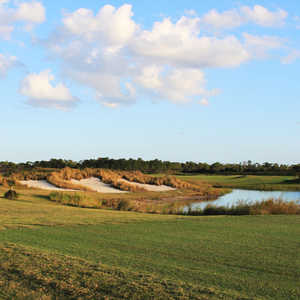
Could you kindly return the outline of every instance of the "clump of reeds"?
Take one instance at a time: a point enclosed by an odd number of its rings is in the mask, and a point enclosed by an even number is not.
[[[5,187],[17,186],[20,185],[18,181],[14,176],[6,177],[1,177],[0,175],[0,185],[4,186]]]
[[[99,169],[99,177],[104,183],[109,184],[114,187],[121,190],[133,192],[141,192],[146,190],[133,184],[128,183],[121,180],[122,178],[119,172],[115,172],[110,170],[104,169]]]
[[[83,193],[67,192],[60,192],[54,191],[49,194],[49,199],[58,203],[65,205],[86,208],[108,208],[125,211],[136,210],[133,202],[127,199],[121,199],[123,198],[115,199],[97,199],[97,197],[91,197]]]
[[[132,182],[135,182],[143,184],[162,185],[166,185],[174,188],[181,189],[189,189],[198,190],[201,188],[197,185],[195,185],[185,181],[183,181],[179,179],[174,176],[170,176],[156,177],[144,174],[142,172],[138,171],[134,171],[130,172],[126,171],[120,171],[119,174],[125,179]]]
[[[230,207],[228,206],[222,206],[208,205],[203,209],[197,209],[195,210],[189,209],[186,211],[180,211],[179,214],[195,216],[199,216],[220,215],[261,215],[290,214],[300,214],[300,204],[293,202],[286,202],[281,199],[270,199],[260,202],[250,203],[245,203],[241,202],[238,204]]]
[[[90,197],[85,194],[80,193],[76,193],[56,192],[51,192],[49,195],[49,199],[58,203],[65,205],[80,207],[87,207],[100,208],[102,203],[96,199]]]
[[[3,187],[8,187],[9,186],[8,181],[8,179],[4,177],[0,176],[0,185],[5,186]]]
[[[60,188],[75,190],[89,191],[92,192],[93,190],[91,188],[77,184],[75,184],[70,181],[65,180],[60,177],[59,176],[57,173],[53,173],[47,177],[47,181],[53,185]]]
[[[281,199],[269,199],[261,202],[257,202],[251,205],[250,208],[250,212],[252,215],[263,214],[273,214],[271,215],[278,214],[300,214],[300,204],[299,204],[295,202],[287,202]]]

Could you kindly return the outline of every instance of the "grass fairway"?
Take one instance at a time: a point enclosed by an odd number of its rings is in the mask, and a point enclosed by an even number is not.
[[[0,299],[69,299],[154,299],[300,299],[300,218],[296,216],[194,217],[169,216],[65,207],[49,202],[40,192],[38,197],[34,192],[23,193],[18,201],[11,201],[0,198],[0,277]]]
[[[290,176],[263,176],[247,175],[243,176],[237,175],[209,175],[201,174],[199,175],[191,175],[175,176],[180,179],[185,180],[189,182],[195,183],[200,182],[206,182],[217,186],[231,188],[249,189],[262,190],[283,190],[300,191],[300,183],[295,183],[296,177]]]

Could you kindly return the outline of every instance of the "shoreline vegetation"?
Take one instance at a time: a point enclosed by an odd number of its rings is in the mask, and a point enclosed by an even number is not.
[[[261,202],[249,203],[241,201],[239,204],[230,206],[220,206],[208,204],[204,209],[192,209],[191,205],[193,201],[186,202],[178,201],[174,202],[152,203],[147,205],[142,201],[139,206],[132,200],[124,198],[125,199],[110,199],[96,200],[85,195],[86,194],[59,192],[50,192],[49,199],[60,204],[77,207],[87,208],[106,209],[108,208],[123,211],[129,211],[146,213],[159,214],[181,215],[188,216],[205,216],[228,215],[236,216],[247,215],[278,215],[283,214],[292,215],[296,215],[300,214],[300,204],[296,202],[285,202],[284,200],[271,198]],[[187,210],[183,208],[187,206]]]
[[[286,202],[280,198],[278,199],[271,198],[260,202],[251,203],[251,204],[242,201],[236,205],[228,206],[220,206],[212,205],[208,204],[204,209],[196,209],[192,210],[189,206],[187,210],[178,212],[178,214],[182,215],[191,216],[206,216],[229,215],[233,216],[252,215],[300,215],[300,204],[294,201],[290,202]]]

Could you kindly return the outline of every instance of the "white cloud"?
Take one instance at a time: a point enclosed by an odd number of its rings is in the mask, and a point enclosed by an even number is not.
[[[148,29],[144,29],[133,20],[133,14],[131,5],[126,4],[117,8],[110,5],[105,5],[96,13],[89,9],[81,8],[73,12],[63,14],[61,26],[45,41],[41,42],[49,51],[53,59],[58,59],[62,67],[62,74],[66,77],[93,91],[97,101],[108,107],[116,107],[122,104],[134,103],[142,93],[156,99],[166,99],[173,102],[184,103],[201,99],[208,100],[220,92],[216,89],[207,91],[204,73],[205,68],[230,68],[237,67],[252,59],[266,57],[269,51],[282,47],[282,41],[276,37],[264,36],[260,37],[247,34],[242,38],[232,35],[223,35],[219,37],[205,34],[201,29],[203,25],[203,19],[196,16],[184,16],[174,22],[169,18],[164,18]],[[239,9],[222,13],[215,11],[207,15],[206,22],[219,27],[233,28],[242,22],[249,22]]]
[[[299,59],[300,59],[300,50],[292,50],[288,55],[282,58],[281,62],[284,64],[290,64]]]
[[[243,34],[245,41],[245,46],[251,54],[253,58],[265,58],[268,54],[270,50],[274,50],[282,48],[284,44],[284,40],[278,37],[274,36],[257,36],[246,33],[243,33]]]
[[[0,77],[5,77],[6,75],[9,70],[10,69],[18,65],[20,63],[17,60],[17,58],[13,56],[6,56],[0,53]]]
[[[197,16],[197,12],[195,10],[191,9],[188,9],[184,11],[185,15],[193,16]]]
[[[14,27],[9,25],[0,25],[0,37],[6,40],[9,40],[14,29]]]
[[[147,90],[151,94],[153,94],[157,97],[166,99],[171,101],[179,103],[184,103],[192,101],[193,97],[199,95],[203,95],[207,93],[205,89],[205,77],[203,72],[199,70],[195,69],[177,69],[169,71],[163,70],[163,68],[156,65],[146,66],[142,71],[140,75],[136,77],[136,82],[142,87]]]
[[[235,10],[236,9],[226,11],[220,14],[217,10],[213,9],[203,16],[201,20],[202,23],[208,26],[212,26],[214,28],[218,30],[223,29],[221,30],[234,28],[240,26],[244,21],[243,17],[241,16],[239,11]]]
[[[204,106],[208,106],[209,104],[209,100],[208,102],[207,98],[203,98],[199,101],[199,105],[200,104]]]
[[[253,22],[256,24],[267,27],[277,26],[281,26],[284,25],[284,22],[288,15],[289,14],[285,11],[281,9],[277,9],[277,11],[272,12],[266,8],[260,5],[256,5],[252,8],[251,8],[247,6],[242,6],[241,10],[244,15],[248,20]]]
[[[45,9],[42,3],[37,1],[25,2],[16,2],[16,6],[12,8],[9,6],[10,0],[2,0],[0,3],[0,37],[5,39],[9,39],[17,23],[21,23],[25,25],[25,30],[30,30],[37,24],[44,22],[46,18],[45,15]]]
[[[201,18],[201,24],[219,30],[231,29],[242,25],[250,22],[261,26],[268,27],[276,27],[284,25],[285,20],[289,14],[285,11],[280,8],[273,12],[264,7],[260,5],[256,5],[253,7],[243,6],[238,9],[226,10],[228,11],[220,12],[214,9],[210,11]]]
[[[106,101],[100,103],[104,104],[103,105],[109,108],[116,108],[120,105],[118,103],[104,102]]]
[[[15,19],[19,21],[23,21],[25,22],[38,24],[44,22],[46,18],[45,15],[45,9],[41,2],[33,1],[31,2],[24,2],[19,4],[15,12]]]
[[[170,19],[165,19],[161,22],[156,22],[151,31],[144,31],[137,35],[132,45],[132,49],[136,55],[158,60],[163,63],[167,63],[172,65],[195,68],[216,67],[233,67],[238,66],[249,59],[249,55],[237,38],[233,36],[228,36],[220,39],[215,37],[199,36],[199,18],[191,18],[183,17],[174,24]]]
[[[110,5],[106,5],[101,8],[95,16],[93,11],[83,8],[79,9],[72,13],[66,14],[63,20],[64,27],[71,35],[80,36],[90,41],[102,39],[100,40],[105,43],[112,52],[116,51],[130,40],[138,28],[134,21],[132,19],[133,14],[131,5],[126,4],[117,9]]]
[[[91,88],[95,91],[95,96],[97,100],[101,103],[107,104],[110,103],[116,106],[122,104],[128,104],[133,102],[135,98],[135,89],[128,81],[122,82],[122,76],[109,73],[101,72],[95,72],[87,70],[77,70],[67,67],[64,72],[68,77],[82,84]]]
[[[53,85],[52,83],[55,79],[50,70],[46,70],[36,74],[34,73],[27,75],[21,83],[20,89],[20,93],[28,98],[31,105],[43,107],[48,107],[63,110],[67,110],[73,107],[77,103],[78,99],[72,96],[68,88],[64,84],[60,83]]]

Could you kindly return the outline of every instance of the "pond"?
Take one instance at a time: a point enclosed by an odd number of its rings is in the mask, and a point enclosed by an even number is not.
[[[266,191],[248,190],[234,189],[232,192],[227,194],[220,197],[216,201],[199,202],[195,202],[184,208],[186,211],[189,206],[192,210],[203,209],[209,204],[216,206],[229,206],[235,205],[242,201],[243,202],[251,203],[266,200],[272,198],[277,199],[279,198],[285,201],[292,201],[300,203],[300,191]]]

